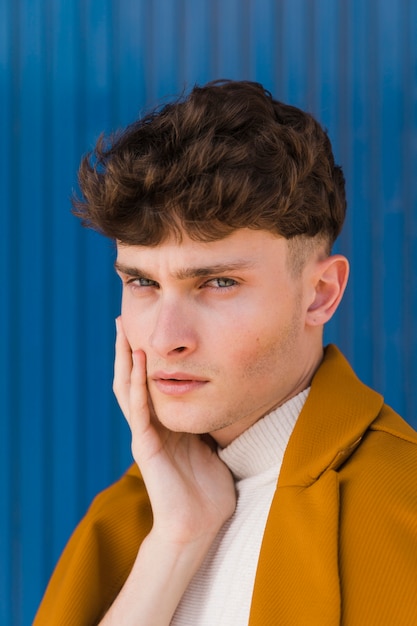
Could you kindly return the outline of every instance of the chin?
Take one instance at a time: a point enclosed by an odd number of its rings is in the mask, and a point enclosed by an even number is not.
[[[197,418],[198,416],[193,415],[183,410],[177,411],[165,407],[160,410],[156,405],[155,410],[156,417],[162,425],[169,430],[175,432],[182,432],[192,434],[203,434],[210,430],[210,425],[205,421]]]

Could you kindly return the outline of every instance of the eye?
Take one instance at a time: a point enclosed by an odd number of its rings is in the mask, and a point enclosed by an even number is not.
[[[126,285],[128,285],[134,288],[149,287],[159,287],[159,284],[157,282],[147,278],[143,277],[138,277],[134,278],[131,278],[126,281]]]
[[[214,278],[210,280],[205,283],[205,286],[211,287],[215,289],[226,289],[231,288],[237,285],[238,284],[236,280],[230,278],[224,277],[220,277],[218,278]]]

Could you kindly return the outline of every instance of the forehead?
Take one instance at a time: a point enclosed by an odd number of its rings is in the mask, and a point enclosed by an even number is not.
[[[127,245],[117,241],[117,264],[126,264],[137,262],[153,265],[167,264],[174,267],[191,265],[195,266],[213,263],[254,266],[272,262],[279,265],[286,262],[288,255],[288,240],[266,231],[246,229],[239,229],[223,239],[207,242],[195,241],[184,235],[181,241],[171,238],[156,246]]]

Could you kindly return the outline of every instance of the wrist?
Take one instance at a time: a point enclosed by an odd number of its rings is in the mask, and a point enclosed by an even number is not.
[[[207,553],[217,534],[218,529],[214,530],[202,529],[197,533],[173,532],[171,533],[167,531],[166,527],[160,528],[154,526],[142,544],[142,549],[162,556],[167,561],[171,561],[178,564],[186,564],[194,570],[193,563],[197,564],[195,568],[196,570]]]

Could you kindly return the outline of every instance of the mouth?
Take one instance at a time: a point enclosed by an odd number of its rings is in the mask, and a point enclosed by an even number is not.
[[[185,373],[172,373],[158,372],[150,377],[156,387],[161,393],[174,396],[179,395],[183,395],[200,389],[208,383],[208,380]]]

